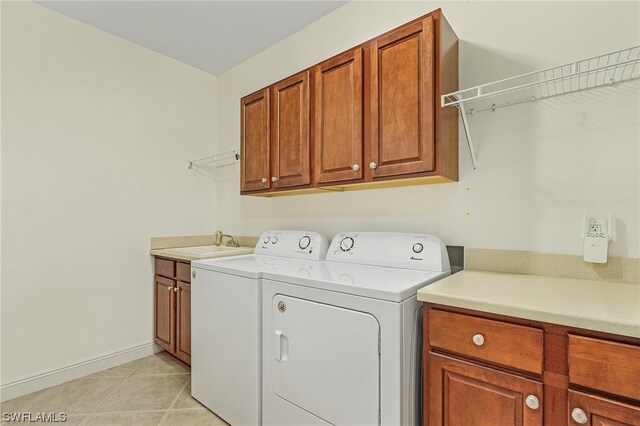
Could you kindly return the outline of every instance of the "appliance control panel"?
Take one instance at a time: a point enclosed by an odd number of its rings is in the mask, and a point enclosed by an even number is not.
[[[289,230],[276,230],[272,231],[266,231],[262,233],[254,249],[254,254],[314,260],[324,260],[328,249],[328,241],[326,237],[317,232]]]
[[[390,232],[344,232],[336,235],[333,239],[326,256],[326,261],[331,261],[372,265],[410,269],[414,269],[441,272],[451,270],[446,246],[439,238],[429,234],[400,233]]]

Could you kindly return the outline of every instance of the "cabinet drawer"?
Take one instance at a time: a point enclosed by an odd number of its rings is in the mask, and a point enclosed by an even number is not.
[[[431,309],[429,313],[429,342],[432,347],[438,348],[465,356],[535,373],[542,374],[543,360],[543,330],[492,320],[483,319],[465,315]]]
[[[175,261],[170,260],[156,257],[155,260],[155,274],[164,276],[169,277],[175,277]]]
[[[631,398],[640,401],[640,347],[632,345],[573,335],[569,335],[568,359],[569,371],[569,379],[571,383]]]
[[[190,283],[190,263],[178,262],[176,262],[176,278],[180,281],[188,283]]]

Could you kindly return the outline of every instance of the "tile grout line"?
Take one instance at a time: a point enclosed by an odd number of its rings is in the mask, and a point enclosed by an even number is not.
[[[190,382],[190,379],[185,382],[185,383],[180,389],[177,394],[173,401],[158,424],[159,425],[161,425],[169,415],[170,411],[175,405],[177,401],[180,397],[182,393],[182,392]]]
[[[112,391],[98,404],[95,407],[80,423],[80,425],[84,425],[96,414],[98,409],[112,396],[120,389],[122,388],[127,381],[155,355],[151,355],[143,362],[131,373],[127,376],[120,376],[125,378],[114,387]]]

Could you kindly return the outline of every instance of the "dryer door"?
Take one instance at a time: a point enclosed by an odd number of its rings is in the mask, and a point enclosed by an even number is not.
[[[278,396],[332,424],[349,425],[375,425],[379,423],[379,322],[370,314],[277,294],[272,300],[272,332],[271,377],[273,390]]]

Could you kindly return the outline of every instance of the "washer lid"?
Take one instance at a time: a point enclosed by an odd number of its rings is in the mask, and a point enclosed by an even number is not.
[[[220,258],[191,261],[191,268],[203,269],[251,278],[257,279],[261,278],[264,267],[263,258],[267,258],[270,256],[263,256],[251,254],[247,255],[235,256]]]
[[[276,256],[268,256],[256,254],[248,254],[250,255],[233,256],[229,257],[191,261],[192,268],[204,269],[212,271],[256,279],[262,278],[264,272],[269,271],[278,271],[283,270],[297,272],[301,269],[310,268],[314,264],[318,264],[318,261],[293,259]]]
[[[449,275],[450,271],[436,272],[344,263],[324,261],[309,265],[279,265],[279,269],[264,270],[263,278],[281,282],[372,298],[396,302],[400,302],[410,297],[415,297],[418,289]]]

